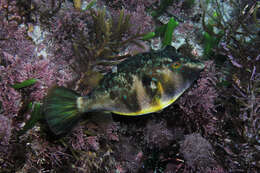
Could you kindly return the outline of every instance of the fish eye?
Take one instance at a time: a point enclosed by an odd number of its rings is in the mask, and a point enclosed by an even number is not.
[[[177,62],[174,62],[171,66],[173,67],[171,68],[177,69],[181,67],[181,63]]]

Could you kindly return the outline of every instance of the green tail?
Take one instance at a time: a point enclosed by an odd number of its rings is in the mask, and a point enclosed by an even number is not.
[[[77,93],[72,90],[62,87],[53,87],[48,93],[47,97],[45,98],[43,107],[44,111],[44,115],[48,124],[50,128],[54,134],[58,135],[66,133],[72,129],[77,123],[81,117],[77,107],[77,102],[76,104],[77,99],[79,96]]]

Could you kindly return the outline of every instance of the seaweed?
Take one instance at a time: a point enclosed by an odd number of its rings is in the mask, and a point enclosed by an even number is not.
[[[36,123],[40,120],[44,118],[42,112],[41,104],[38,102],[32,103],[32,102],[28,105],[28,109],[32,112],[30,114],[30,118],[26,123],[22,130],[20,132],[19,130],[19,135],[23,135],[25,133],[30,129],[34,127]]]
[[[90,21],[92,21],[88,23],[89,32],[85,33],[83,31],[78,33],[76,37],[73,40],[73,50],[77,58],[77,62],[80,62],[81,65],[77,67],[79,67],[81,72],[85,73],[86,76],[82,78],[90,77],[89,74],[95,74],[92,78],[96,78],[96,74],[100,75],[92,70],[96,71],[98,66],[100,70],[105,68],[103,67],[115,65],[120,62],[120,60],[124,59],[128,56],[118,54],[123,50],[130,44],[138,45],[136,46],[143,48],[143,46],[137,40],[141,40],[144,35],[143,33],[140,33],[140,29],[133,35],[127,35],[131,27],[130,19],[130,15],[126,14],[123,9],[120,11],[119,16],[113,18],[111,17],[107,17],[105,9],[99,9],[97,10],[89,9],[89,13]],[[79,64],[72,64],[73,68],[76,69],[78,68],[74,66]]]
[[[28,87],[33,85],[38,81],[36,79],[32,78],[33,79],[29,79],[22,81],[24,82],[17,83],[12,86],[14,89],[20,89],[26,87]]]
[[[216,152],[219,157],[225,158],[222,163],[228,171],[235,171],[239,169],[246,170],[249,172],[258,172],[259,168],[257,165],[259,158],[259,129],[260,113],[259,74],[259,68],[260,58],[259,49],[260,45],[259,32],[259,19],[257,19],[256,14],[259,8],[259,4],[255,1],[235,1],[231,0],[227,2],[229,6],[232,10],[224,10],[223,4],[216,0],[209,1],[205,3],[201,0],[201,5],[204,10],[203,15],[203,27],[207,37],[209,45],[205,49],[206,56],[210,56],[217,61],[221,57],[226,58],[217,68],[219,72],[217,75],[219,79],[217,82],[218,90],[220,97],[216,99],[216,103],[220,105],[215,108],[224,124],[218,124],[218,128],[223,130],[224,135],[219,135],[224,139],[224,143],[220,140],[215,141],[218,149]],[[209,3],[213,4],[216,8],[211,12],[206,8]],[[207,17],[209,18],[208,23],[205,22]]]
[[[97,65],[92,63],[93,60],[103,59],[112,60],[121,59],[114,53],[119,53],[119,49],[126,44],[132,41],[136,38],[141,37],[141,34],[137,33],[136,35],[132,37],[127,40],[123,40],[124,34],[129,30],[130,26],[129,20],[131,16],[125,14],[123,10],[120,13],[118,21],[114,21],[110,18],[111,19],[106,19],[105,9],[101,10],[96,10],[98,11],[91,10],[90,16],[93,21],[92,26],[91,25],[92,31],[88,39],[82,34],[82,40],[75,40],[74,47],[77,54],[79,55],[81,62],[85,62],[89,66]],[[78,50],[84,50],[84,57],[81,58],[81,56]],[[82,43],[86,43],[84,47],[81,47]],[[88,58],[85,57],[90,57]]]
[[[166,46],[171,44],[172,40],[172,36],[174,29],[178,26],[178,22],[173,19],[175,18],[170,18],[169,23],[168,21],[167,27],[165,31],[163,42],[163,46]]]
[[[151,32],[149,32],[143,36],[142,40],[146,40],[146,41],[151,39],[155,37],[161,37],[162,39],[162,44],[164,47],[168,45],[171,45],[172,40],[172,36],[175,29],[178,25],[179,24],[174,18],[170,18],[167,24],[164,24],[155,28],[155,31]]]
[[[213,12],[212,16],[211,14],[209,21],[208,19],[208,24],[206,24],[205,19],[205,12],[206,14],[205,8],[203,12],[203,17],[202,24],[204,31],[203,35],[204,39],[204,54],[205,56],[209,56],[213,54],[214,53],[213,50],[214,49],[218,46],[218,42],[219,43],[221,39],[224,34],[224,30],[216,31],[214,31],[214,27],[218,24],[221,24],[221,19],[222,19],[220,15],[219,9],[218,12]]]
[[[257,34],[257,21],[254,16],[258,8],[257,3],[253,1],[251,4],[247,4],[241,0],[237,1],[229,1],[230,6],[234,8],[233,13],[232,20],[228,19],[231,14],[227,14],[227,11],[224,11],[223,6],[219,1],[215,0],[209,1],[216,6],[215,10],[211,11],[207,10],[207,6],[210,2],[204,2],[204,0],[200,0],[200,3],[203,9],[202,21],[202,25],[205,32],[204,36],[205,40],[205,45],[209,46],[205,48],[205,54],[210,53],[213,48],[218,49],[217,52],[221,52],[218,48],[219,46],[219,42],[223,42],[232,50],[234,55],[243,60],[245,56],[242,50],[246,48],[244,47],[254,42],[259,43],[256,36]],[[210,18],[206,24],[206,17]]]

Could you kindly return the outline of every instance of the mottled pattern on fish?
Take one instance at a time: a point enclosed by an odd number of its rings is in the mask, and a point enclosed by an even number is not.
[[[171,47],[167,47],[166,49],[159,52],[145,53],[137,55],[117,65],[117,71],[109,73],[103,78],[98,87],[93,90],[90,94],[84,97],[79,97],[77,102],[80,112],[101,111],[107,111],[123,115],[141,115],[158,111],[166,107],[175,101],[198,77],[200,72],[204,67],[204,65],[198,61],[178,56]]]

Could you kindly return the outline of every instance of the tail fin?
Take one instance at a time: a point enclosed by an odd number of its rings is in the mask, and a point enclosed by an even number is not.
[[[47,97],[45,98],[43,108],[46,120],[50,128],[54,134],[58,135],[63,134],[69,131],[76,125],[80,118],[81,117],[77,107],[77,98],[81,95],[79,95],[75,92],[72,90],[62,87],[53,87],[48,93]]]

